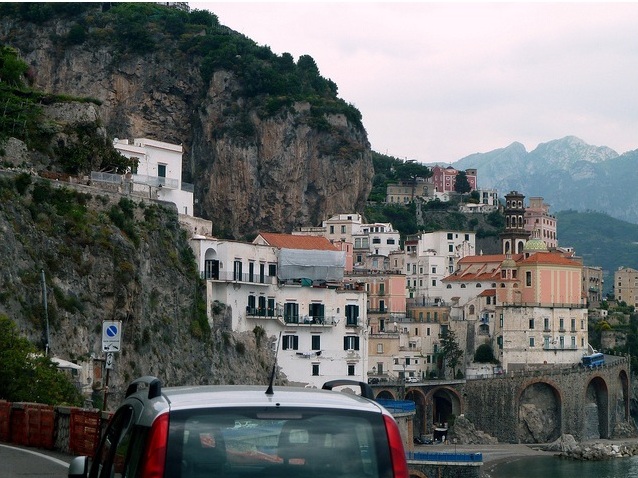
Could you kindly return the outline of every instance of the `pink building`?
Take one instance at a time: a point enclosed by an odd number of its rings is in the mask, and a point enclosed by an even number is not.
[[[437,165],[432,168],[432,176],[430,179],[434,185],[436,192],[455,192],[455,187],[456,177],[459,171],[450,166],[443,168]],[[477,173],[476,169],[469,169],[465,171],[467,178],[472,190],[477,189]]]
[[[543,240],[549,249],[554,249],[558,247],[557,234],[557,221],[555,216],[549,214],[549,205],[545,204],[542,197],[529,197],[529,205],[525,208],[524,219],[524,229],[530,233],[534,238],[534,234],[538,234],[538,238]]]

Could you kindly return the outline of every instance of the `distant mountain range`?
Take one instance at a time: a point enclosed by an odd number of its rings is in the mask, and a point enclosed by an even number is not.
[[[522,193],[527,197],[541,196],[549,206],[551,213],[566,210],[600,212],[621,220],[638,224],[638,149],[620,155],[610,147],[589,145],[579,138],[570,136],[541,144],[529,153],[521,143],[515,142],[505,148],[485,153],[476,153],[452,163],[453,168],[462,170],[475,167],[478,171],[478,183],[480,188],[496,188],[501,198],[513,189]]]

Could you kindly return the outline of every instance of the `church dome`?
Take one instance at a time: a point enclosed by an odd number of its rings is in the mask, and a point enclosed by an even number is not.
[[[523,252],[544,252],[548,251],[546,243],[543,240],[538,238],[534,238],[526,242],[523,249]]]

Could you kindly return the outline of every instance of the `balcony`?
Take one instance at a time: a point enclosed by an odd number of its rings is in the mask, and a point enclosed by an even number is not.
[[[240,274],[236,274],[231,271],[213,273],[212,271],[201,271],[199,276],[203,279],[224,282],[236,282],[267,286],[277,284],[277,278],[273,276],[261,276],[258,274],[253,274],[251,275],[247,273]]]
[[[298,326],[316,326],[331,327],[337,325],[337,318],[334,316],[310,316],[288,315],[279,315],[275,318],[282,320],[285,325]]]

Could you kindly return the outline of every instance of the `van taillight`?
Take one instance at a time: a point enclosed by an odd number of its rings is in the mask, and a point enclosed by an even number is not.
[[[143,459],[142,478],[163,478],[165,466],[169,421],[169,414],[166,413],[156,418],[152,425],[149,438]]]
[[[383,415],[388,442],[390,447],[393,473],[394,478],[408,478],[409,474],[404,447],[398,426],[392,417],[387,415]]]

